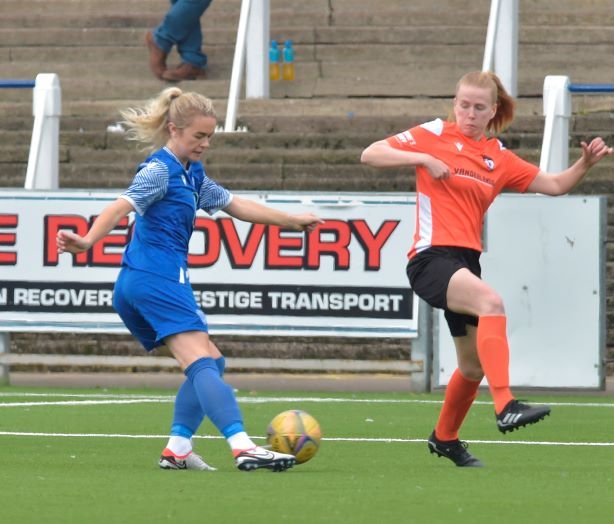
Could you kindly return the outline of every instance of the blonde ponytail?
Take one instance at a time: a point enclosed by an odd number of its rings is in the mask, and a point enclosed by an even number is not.
[[[179,87],[169,87],[161,92],[157,97],[149,100],[140,106],[125,109],[119,112],[122,118],[122,125],[127,128],[126,139],[143,143],[148,145],[145,149],[158,149],[166,144],[169,138],[168,123],[173,122],[179,129],[189,126],[195,116],[200,115],[217,118],[212,102],[209,98],[194,92],[183,92]]]

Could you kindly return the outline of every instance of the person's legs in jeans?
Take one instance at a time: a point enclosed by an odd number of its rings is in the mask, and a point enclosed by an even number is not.
[[[203,68],[207,63],[207,57],[202,51],[202,35],[200,18],[213,0],[171,0],[171,7],[160,24],[154,31],[155,43],[167,54],[175,44],[183,62],[188,63],[196,67]]]

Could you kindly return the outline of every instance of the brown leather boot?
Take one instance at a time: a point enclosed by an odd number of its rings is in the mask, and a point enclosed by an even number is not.
[[[149,52],[149,65],[152,72],[157,78],[162,79],[162,75],[166,70],[166,63],[167,53],[166,53],[156,45],[151,31],[147,31],[145,35],[145,42]]]
[[[181,63],[179,66],[167,69],[162,75],[163,79],[170,82],[178,82],[184,80],[194,80],[206,77],[205,69],[196,66],[188,63]]]

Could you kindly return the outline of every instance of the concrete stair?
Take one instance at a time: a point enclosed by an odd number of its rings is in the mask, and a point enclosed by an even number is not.
[[[278,39],[292,38],[295,43],[297,62],[297,80],[292,83],[274,83],[272,97],[366,97],[449,96],[459,75],[468,70],[481,67],[489,4],[488,0],[445,2],[448,8],[438,13],[428,1],[406,2],[387,0],[372,7],[366,2],[314,0],[272,1],[271,36]],[[143,0],[126,6],[114,0],[100,4],[92,0],[44,2],[21,2],[5,0],[0,25],[0,59],[3,63],[3,77],[32,78],[43,69],[60,74],[65,100],[137,99],[153,94],[165,85],[150,76],[142,39],[144,30],[155,24],[164,13],[167,4],[158,0]],[[609,69],[601,66],[609,60],[614,33],[613,15],[606,0],[590,2],[583,10],[570,0],[564,2],[544,1],[540,3],[521,1],[519,92],[521,96],[541,96],[544,74],[569,74],[574,81],[604,82],[610,80]],[[210,71],[208,80],[194,83],[194,87],[214,98],[227,97],[240,0],[213,3],[203,18],[206,51],[210,56]],[[3,101],[15,101],[18,94],[3,92]]]
[[[373,141],[436,116],[446,117],[457,78],[466,71],[481,68],[490,0],[448,0],[443,8],[431,0],[380,0],[376,3],[358,0],[271,0],[271,37],[279,40],[292,39],[296,48],[296,81],[271,83],[271,100],[240,100],[237,124],[248,127],[249,133],[218,134],[206,160],[209,174],[233,190],[413,191],[413,175],[406,170],[389,170],[384,177],[359,163],[360,151]],[[81,0],[2,0],[0,23],[0,78],[32,79],[40,72],[55,72],[61,77],[63,104],[61,124],[60,173],[62,187],[123,188],[130,181],[135,166],[142,157],[136,146],[106,128],[117,121],[119,109],[155,95],[168,84],[154,79],[148,68],[143,33],[158,23],[168,6],[164,0],[141,0],[137,2]],[[543,125],[541,96],[545,74],[566,74],[575,82],[612,82],[612,57],[614,53],[614,11],[610,0],[520,0],[518,115],[512,128],[502,136],[509,146],[527,159],[538,163]],[[202,19],[209,70],[207,79],[180,83],[182,89],[200,91],[213,99],[221,122],[224,118],[241,0],[215,0]],[[32,92],[21,88],[0,90],[0,187],[23,187],[32,123]],[[614,96],[575,96],[573,100],[571,159],[579,155],[578,143],[599,133],[614,144]],[[610,178],[614,159],[608,159],[595,169],[576,191],[591,194],[611,194]],[[609,249],[608,264],[613,267],[609,281],[609,301],[614,303],[614,249]],[[614,211],[610,208],[608,224],[614,232]],[[614,332],[608,336],[608,346],[614,348]],[[608,314],[614,321],[614,305],[608,306]]]

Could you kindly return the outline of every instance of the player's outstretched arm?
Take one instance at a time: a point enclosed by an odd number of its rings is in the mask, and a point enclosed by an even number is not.
[[[291,214],[263,205],[258,202],[234,195],[232,200],[228,206],[224,208],[225,212],[233,217],[246,222],[276,225],[300,231],[312,231],[319,224],[325,222],[313,213]]]
[[[57,248],[59,253],[67,252],[72,253],[77,253],[87,251],[92,245],[105,236],[114,228],[121,219],[134,210],[132,204],[123,198],[119,198],[106,207],[98,217],[87,234],[83,237],[71,231],[65,230],[59,230],[56,238]]]
[[[613,153],[613,148],[606,145],[601,137],[596,137],[588,144],[585,142],[581,142],[582,150],[582,155],[572,166],[558,173],[548,173],[540,171],[526,191],[545,194],[555,196],[566,194],[574,188],[584,177],[592,167],[604,158]]]

